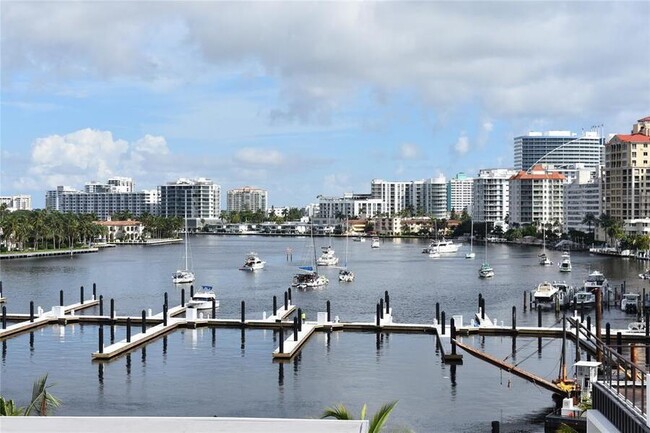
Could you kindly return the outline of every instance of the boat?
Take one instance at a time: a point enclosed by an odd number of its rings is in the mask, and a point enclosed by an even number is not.
[[[593,293],[600,289],[604,294],[608,290],[609,286],[608,281],[602,273],[596,270],[591,272],[588,276],[584,281],[584,289]]]
[[[473,218],[471,221],[470,246],[470,250],[465,256],[466,259],[474,259],[476,255],[474,251],[473,250]]]
[[[344,268],[340,269],[338,277],[340,282],[352,282],[354,279],[354,273],[347,268],[348,262],[348,252],[349,236],[346,235],[346,240],[345,257]]]
[[[330,246],[322,246],[321,249],[321,256],[317,260],[317,266],[334,266],[338,264],[339,258],[335,256],[335,250]]]
[[[439,252],[436,250],[431,250],[428,255],[431,258],[440,258],[441,256],[440,252]]]
[[[311,253],[310,256],[312,265],[301,266],[299,267],[300,273],[294,275],[292,282],[292,287],[305,290],[322,287],[328,284],[329,280],[324,276],[318,273],[318,264],[316,258],[315,247],[313,235],[314,231],[312,221],[311,234]]]
[[[460,244],[454,244],[452,240],[447,240],[443,239],[439,241],[432,241],[427,247],[423,249],[423,253],[427,253],[429,254],[434,251],[440,253],[456,253],[462,245]]]
[[[187,304],[187,308],[193,308],[199,310],[211,309],[214,301],[215,307],[219,307],[219,303],[213,290],[212,286],[202,286],[202,289],[194,294],[188,302]]]
[[[371,241],[371,248],[379,248],[380,246],[379,238],[377,237],[373,237]]]
[[[533,297],[536,307],[542,309],[552,309],[556,300],[559,289],[550,282],[544,281],[538,285],[534,292]]]
[[[189,269],[188,262],[188,253],[189,243],[187,221],[187,193],[185,193],[185,216],[184,220],[185,226],[184,240],[185,252],[184,251],[185,268],[181,270],[177,270],[172,276],[172,282],[175,284],[184,284],[191,283],[195,280],[195,276],[193,272]]]
[[[264,268],[266,262],[262,261],[255,252],[251,252],[247,256],[243,265],[239,269],[243,271],[248,271],[253,272]]]
[[[644,279],[645,280],[650,279],[650,269],[649,269],[645,271],[645,272],[638,275],[640,279]]]
[[[543,252],[538,255],[539,259],[539,264],[543,266],[548,266],[552,265],[552,261],[551,261],[546,253],[545,242],[545,228],[544,226],[543,233]]]
[[[573,306],[575,309],[592,308],[596,303],[596,298],[593,292],[583,290],[575,293],[573,301]]]
[[[564,281],[553,281],[553,285],[558,289],[557,295],[557,299],[561,307],[564,308],[568,307],[571,303],[573,299],[575,289]]]
[[[629,324],[628,325],[628,331],[631,332],[640,333],[645,332],[646,328],[646,325],[645,320],[642,316],[642,320],[637,322],[633,322]]]
[[[365,237],[359,236],[357,236],[353,238],[353,241],[356,242],[365,242]]]
[[[485,254],[484,261],[478,271],[479,278],[492,278],[495,274],[493,268],[489,265],[488,261],[487,244],[487,220],[485,223]]]
[[[640,295],[637,293],[624,293],[620,303],[620,307],[623,312],[636,314],[638,310]]]
[[[572,268],[572,266],[570,258],[564,258],[561,263],[559,267],[559,271],[562,272],[571,272]]]

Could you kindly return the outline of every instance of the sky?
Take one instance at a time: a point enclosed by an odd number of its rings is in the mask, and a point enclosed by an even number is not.
[[[371,179],[406,181],[465,173],[473,177],[479,169],[513,166],[513,138],[531,131],[568,130],[580,133],[602,123],[605,134],[628,133],[637,119],[650,115],[650,1],[509,2],[505,1],[304,2],[138,1],[35,2],[4,0],[0,4],[0,195],[31,194],[34,208],[43,207],[45,192],[62,184],[82,190],[84,183],[119,176],[133,177],[137,190],[148,189],[182,178],[206,177],[221,185],[223,197],[228,189],[251,186],[268,190],[269,206],[303,206],[317,201],[317,195],[339,196],[346,192],[369,193]]]

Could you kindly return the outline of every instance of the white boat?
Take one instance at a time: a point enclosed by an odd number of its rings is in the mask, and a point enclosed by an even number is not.
[[[305,290],[308,289],[312,289],[322,287],[328,284],[329,280],[324,276],[318,273],[318,264],[316,260],[316,255],[313,235],[314,231],[312,221],[311,234],[311,244],[310,249],[311,265],[302,266],[298,268],[301,272],[295,275],[292,280],[292,287]]]
[[[644,319],[642,318],[643,319],[639,322],[633,322],[628,325],[628,331],[631,332],[640,333],[645,332],[646,328],[646,324]]]
[[[466,259],[474,259],[476,255],[474,251],[473,250],[473,218],[471,221],[471,225],[470,244],[470,250],[465,256]]]
[[[441,256],[441,255],[438,251],[434,250],[433,250],[427,255],[431,258],[440,258]]]
[[[596,302],[596,298],[593,292],[586,291],[582,290],[575,293],[573,301],[573,307],[577,309],[586,308],[590,308],[594,306]]]
[[[185,251],[184,256],[185,264],[185,268],[181,270],[177,270],[172,276],[172,282],[175,284],[182,284],[191,283],[195,280],[195,276],[193,272],[189,269],[188,262],[188,255],[189,243],[187,223],[187,191],[185,194],[185,235],[184,243]]]
[[[488,244],[487,239],[487,220],[485,223],[485,246],[484,261],[478,271],[479,278],[492,278],[495,274],[493,268],[489,265],[488,260],[488,255],[487,248]]]
[[[553,281],[553,285],[558,289],[557,295],[557,299],[561,307],[565,308],[569,306],[573,299],[575,289],[564,281]]]
[[[546,253],[545,242],[545,228],[544,226],[543,233],[543,252],[538,255],[539,259],[539,264],[543,266],[548,266],[552,265],[552,261],[549,258]]]
[[[380,244],[379,239],[378,237],[373,237],[371,241],[371,248],[380,248]]]
[[[359,236],[355,237],[353,239],[354,242],[365,242],[365,237]]]
[[[562,272],[571,272],[572,268],[572,266],[570,258],[564,258],[559,267],[559,271]]]
[[[638,275],[640,279],[650,279],[650,269],[649,269],[645,271],[645,272]]]
[[[597,290],[601,290],[604,294],[609,287],[608,281],[601,272],[597,271],[592,271],[584,281],[584,289],[593,293]]]
[[[263,269],[266,263],[260,259],[256,253],[252,252],[248,254],[243,265],[239,269],[243,271],[248,271],[252,272]]]
[[[321,249],[321,255],[316,262],[318,266],[334,266],[338,264],[339,258],[335,256],[335,252],[331,246],[322,246]]]
[[[533,297],[535,304],[537,308],[545,309],[549,309],[553,308],[554,303],[556,299],[559,289],[551,283],[546,281],[539,284],[534,292]]]
[[[211,309],[214,300],[215,307],[219,307],[219,302],[216,298],[216,296],[212,289],[212,286],[203,286],[201,290],[195,293],[187,303],[187,308],[193,308],[199,310]]]
[[[348,256],[349,236],[346,235],[345,256],[344,268],[340,269],[338,277],[340,282],[352,282],[355,276],[353,272],[347,269],[348,261]]]
[[[446,240],[445,239],[438,241],[432,241],[427,248],[423,249],[423,253],[427,253],[429,254],[434,251],[442,254],[447,253],[456,253],[462,245],[460,244],[454,244],[452,240]]]
[[[639,304],[640,296],[638,293],[627,293],[623,295],[621,300],[620,307],[623,312],[630,313],[637,313]]]

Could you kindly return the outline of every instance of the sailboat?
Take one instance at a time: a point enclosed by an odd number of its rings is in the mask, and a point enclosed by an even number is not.
[[[465,258],[468,259],[474,259],[476,255],[474,251],[473,250],[473,218],[471,221],[471,225],[470,244],[470,252],[466,253]]]
[[[298,268],[303,271],[293,276],[292,287],[303,289],[311,289],[321,287],[327,285],[330,281],[324,276],[318,274],[318,264],[316,258],[316,253],[313,235],[314,230],[312,221],[311,230],[311,246],[313,254],[310,254],[311,258],[311,265],[303,266]]]
[[[545,242],[545,226],[543,226],[543,252],[539,254],[539,264],[543,266],[548,266],[552,265],[552,262],[548,257],[546,253]]]
[[[480,278],[490,278],[494,276],[494,272],[493,268],[489,265],[487,257],[487,220],[485,223],[485,256],[484,261],[479,269],[478,273]]]
[[[352,282],[354,279],[354,273],[347,268],[348,263],[348,252],[349,234],[350,233],[346,232],[346,240],[345,257],[345,261],[344,266],[339,272],[339,281],[344,282]]]
[[[182,270],[177,270],[172,276],[172,283],[177,284],[191,283],[195,280],[195,276],[193,272],[189,270],[188,261],[188,247],[189,243],[187,223],[187,191],[185,194],[185,238],[184,240],[185,252],[184,256],[185,260],[185,268]]]

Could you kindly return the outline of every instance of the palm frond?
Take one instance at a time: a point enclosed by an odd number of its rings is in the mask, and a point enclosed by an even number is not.
[[[376,433],[380,432],[387,420],[390,414],[398,402],[399,401],[393,401],[383,405],[374,415],[370,423],[369,429],[369,433]]]
[[[24,408],[18,407],[16,406],[14,401],[10,399],[6,400],[0,395],[0,416],[20,416],[24,413]]]
[[[48,387],[47,382],[48,375],[46,374],[38,378],[34,383],[32,393],[32,400],[25,410],[24,416],[30,415],[32,410],[36,411],[37,414],[43,416],[47,415],[48,409],[57,407],[60,405],[60,401],[53,395],[47,392]]]
[[[360,418],[361,420],[365,420],[367,409],[367,404],[364,403],[363,407],[362,408]]]
[[[334,418],[340,420],[353,420],[354,418],[348,410],[343,404],[339,403],[339,404],[326,408],[320,418]]]

